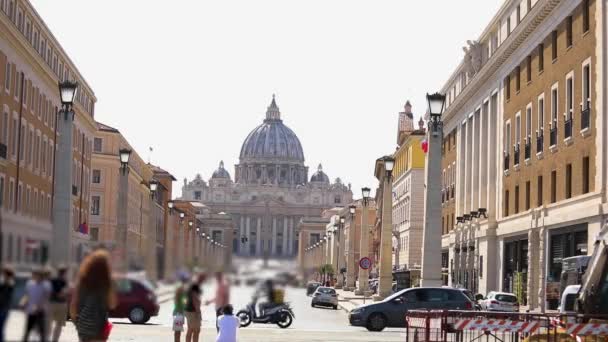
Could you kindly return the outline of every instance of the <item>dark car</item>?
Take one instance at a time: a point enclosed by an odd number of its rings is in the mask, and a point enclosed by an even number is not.
[[[321,284],[320,282],[316,282],[312,281],[314,282],[309,282],[306,287],[306,294],[307,296],[311,296],[317,289]]]
[[[380,331],[387,327],[405,327],[406,322],[405,318],[408,310],[419,309],[444,310],[474,310],[474,302],[461,291],[457,289],[447,288],[410,288],[398,292],[388,297],[380,302],[361,306],[352,310],[349,314],[349,321],[352,326],[362,326],[371,331]]]
[[[133,324],[143,324],[149,321],[150,318],[159,314],[159,306],[153,286],[148,281],[124,276],[114,276],[114,283],[117,294],[118,300],[117,307],[109,312],[109,318],[128,318]]]

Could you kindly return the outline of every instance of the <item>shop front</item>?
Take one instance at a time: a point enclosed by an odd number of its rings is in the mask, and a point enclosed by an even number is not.
[[[527,235],[523,235],[506,239],[505,238],[503,250],[503,278],[502,291],[507,292],[514,293],[517,297],[521,305],[527,305],[527,292],[528,270],[528,242]]]

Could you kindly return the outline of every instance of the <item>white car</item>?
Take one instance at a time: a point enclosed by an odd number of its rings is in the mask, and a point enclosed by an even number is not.
[[[513,293],[499,292],[491,291],[483,300],[479,301],[482,309],[486,311],[514,312],[519,312],[519,304],[517,298]]]
[[[336,291],[332,288],[328,287],[318,287],[314,293],[313,293],[311,305],[312,307],[319,306],[327,306],[332,307],[335,311],[338,307],[338,299]]]
[[[575,303],[578,296],[581,285],[568,285],[565,289],[562,295],[559,307],[559,312],[563,314],[576,314],[575,307]]]

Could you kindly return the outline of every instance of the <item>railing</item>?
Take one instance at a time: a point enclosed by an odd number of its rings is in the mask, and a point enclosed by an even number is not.
[[[0,143],[0,159],[7,159],[7,145]]]
[[[508,170],[509,168],[509,161],[510,163],[509,154],[507,153],[505,153],[503,161],[504,170]]]
[[[544,146],[544,134],[542,133],[542,129],[541,131],[537,131],[536,144],[536,152],[538,153],[543,152]]]
[[[514,145],[514,156],[513,165],[519,165],[520,157],[520,146],[519,141],[518,143]]]
[[[586,108],[581,108],[581,130],[585,129],[590,127],[590,104],[588,100],[587,103]]]
[[[526,139],[524,149],[524,159],[526,160],[530,159],[531,151],[531,140],[529,135]]]
[[[564,139],[571,138],[572,136],[572,117],[568,118],[567,117],[564,123]]]
[[[554,126],[550,129],[550,146],[554,146],[557,145],[557,128],[558,127]]]
[[[525,313],[517,313],[449,310],[408,310],[405,320],[406,333],[405,341],[409,342],[420,341],[452,341],[456,342],[475,341],[499,342],[516,341],[606,341],[606,331],[608,327],[606,315],[593,315]]]

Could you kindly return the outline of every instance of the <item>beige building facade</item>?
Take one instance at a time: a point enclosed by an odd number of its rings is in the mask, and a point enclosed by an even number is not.
[[[89,185],[93,136],[95,131],[94,110],[96,99],[93,91],[29,1],[1,0],[0,5],[0,88],[0,158],[7,162],[0,167],[0,195],[2,202],[2,259],[19,266],[29,267],[49,261],[50,248],[69,248],[70,261],[77,263],[88,249],[87,219],[89,212]],[[54,188],[55,152],[57,148],[57,113],[60,106],[58,82],[66,80],[76,81],[79,85],[74,101],[72,168],[71,246],[51,246]]]
[[[444,205],[443,247],[449,283],[483,293],[495,290],[514,292],[522,304],[534,309],[554,308],[557,303],[555,290],[561,271],[561,259],[590,253],[594,238],[604,222],[606,171],[606,66],[603,58],[607,33],[605,20],[606,0],[561,1],[557,0],[511,1],[505,2],[477,41],[469,41],[464,59],[442,90],[448,96],[444,116],[444,172],[450,176],[443,182],[450,195]],[[455,190],[454,202],[451,191],[453,186]]]

